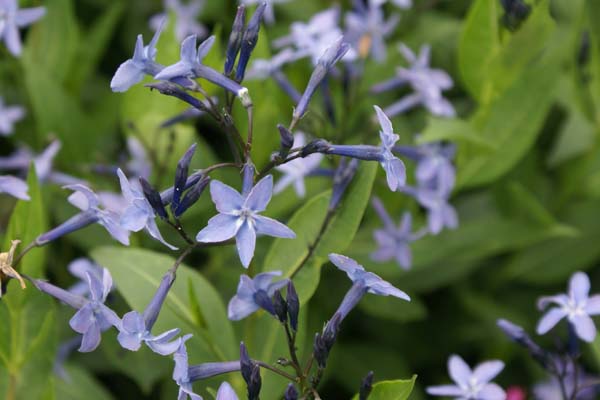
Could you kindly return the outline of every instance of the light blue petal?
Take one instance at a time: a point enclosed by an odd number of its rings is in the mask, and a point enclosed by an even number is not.
[[[239,229],[236,234],[236,245],[240,260],[244,268],[248,268],[254,254],[256,242],[256,233],[253,227],[246,220]]]
[[[24,27],[29,25],[41,18],[45,15],[46,11],[45,7],[35,7],[31,8],[23,9],[18,10],[14,18],[15,24],[19,27]]]
[[[130,231],[137,232],[144,228],[148,220],[149,216],[145,209],[142,209],[134,205],[129,205],[125,210],[121,216],[120,221],[120,226],[125,229]]]
[[[160,232],[155,221],[156,220],[152,218],[147,220],[146,229],[147,231],[152,237],[160,242],[170,249],[173,250],[178,250],[178,248],[172,245],[171,245],[165,241]]]
[[[90,325],[88,329],[83,335],[82,342],[78,352],[89,352],[93,351],[97,348],[100,343],[101,339],[101,333],[100,329],[96,323]]]
[[[251,299],[243,299],[236,295],[230,301],[228,305],[228,317],[230,320],[237,321],[242,319],[246,317],[259,309],[259,306]]]
[[[218,214],[210,219],[207,226],[198,233],[196,237],[196,241],[206,243],[219,242],[227,240],[235,236],[238,229],[238,217],[224,214]]]
[[[244,205],[255,212],[261,212],[265,210],[267,206],[271,199],[273,188],[273,180],[272,175],[268,175],[262,179],[252,188],[247,197]]]
[[[71,328],[75,331],[79,333],[84,333],[88,330],[91,325],[95,323],[95,319],[93,315],[93,309],[90,303],[88,303],[75,313],[75,315],[70,319],[69,324]]]
[[[203,60],[206,56],[212,47],[215,41],[216,36],[212,35],[201,43],[198,47],[197,55],[196,59],[198,63],[202,63]]]
[[[117,337],[119,344],[124,348],[131,351],[139,351],[142,342],[140,336],[136,333],[129,333],[122,331],[120,331]]]
[[[175,64],[168,66],[163,69],[157,74],[155,75],[155,79],[160,80],[170,80],[176,78],[183,77],[187,77],[192,75],[192,71],[191,64],[183,61],[180,61]]]
[[[136,65],[133,60],[129,59],[120,65],[112,79],[110,85],[112,92],[123,92],[127,91],[130,87],[140,82],[144,78],[144,74],[143,70]]]
[[[273,219],[255,214],[254,218],[256,231],[259,234],[271,236],[276,237],[293,239],[297,236],[292,230],[285,225]]]
[[[228,214],[240,210],[244,202],[243,198],[235,189],[216,180],[212,180],[210,184],[210,192],[212,200],[220,213]]]
[[[216,400],[239,400],[239,399],[235,392],[229,383],[225,382],[223,382],[220,386],[216,396]]]

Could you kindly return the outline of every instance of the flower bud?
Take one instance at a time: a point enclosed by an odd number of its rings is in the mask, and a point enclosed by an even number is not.
[[[235,80],[240,83],[244,78],[246,68],[253,50],[257,44],[261,20],[266,7],[268,3],[264,2],[259,5],[251,18],[243,35],[236,73]]]
[[[275,314],[281,323],[285,323],[287,319],[287,306],[286,302],[281,294],[282,293],[278,290],[274,293],[273,302],[272,301]]]
[[[298,398],[298,392],[295,387],[292,383],[288,384],[288,385],[284,394],[284,400],[297,400]]]
[[[236,16],[234,20],[226,52],[226,58],[224,66],[224,74],[229,76],[233,70],[235,60],[239,52],[241,46],[246,16],[245,5],[240,5],[237,10]]]
[[[162,201],[160,193],[154,189],[148,181],[142,177],[140,177],[139,180],[145,197],[148,201],[156,214],[162,219],[166,220],[168,217],[167,213]]]
[[[179,161],[176,168],[174,185],[174,189],[173,198],[170,206],[173,213],[177,209],[180,204],[180,200],[184,190],[187,180],[190,162],[195,152],[197,145],[194,143],[185,153]]]
[[[207,176],[203,176],[184,196],[179,205],[173,212],[175,217],[178,218],[198,200],[202,194],[206,187],[210,181],[210,178]]]
[[[370,371],[362,381],[361,384],[359,392],[359,400],[367,400],[372,390],[372,385],[374,376],[374,372]]]
[[[298,296],[294,286],[292,280],[289,280],[287,288],[287,312],[289,317],[290,323],[291,328],[295,331],[297,331],[299,310],[300,305]]]

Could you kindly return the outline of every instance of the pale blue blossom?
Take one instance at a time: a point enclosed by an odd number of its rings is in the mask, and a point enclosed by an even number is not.
[[[239,400],[238,396],[237,395],[231,386],[228,382],[223,382],[220,386],[217,393],[216,398],[216,400]]]
[[[367,42],[366,54],[360,54],[363,56],[370,54],[375,61],[380,62],[385,61],[387,53],[385,39],[392,34],[399,21],[398,15],[393,14],[386,21],[381,5],[375,0],[368,0],[365,5],[361,2],[355,2],[355,10],[346,13],[345,17],[346,39],[361,53],[366,50],[362,48]]]
[[[155,75],[155,79],[162,80],[169,80],[177,78],[191,78],[195,77],[195,68],[200,65],[214,44],[215,36],[212,36],[200,43],[197,49],[196,48],[197,35],[190,35],[184,39],[181,45],[180,57],[180,61],[163,69]]]
[[[19,29],[27,26],[33,23],[45,15],[46,11],[46,7],[38,7],[19,9],[18,0],[0,0],[0,37],[4,42],[9,52],[15,56],[20,56],[22,50],[22,46]]]
[[[89,287],[87,283],[87,274],[90,274],[98,279],[102,279],[103,268],[88,258],[81,257],[74,260],[67,266],[68,271],[74,276],[80,280],[80,281],[72,285],[68,290],[70,292],[76,295],[85,297],[90,294]],[[114,289],[114,284],[111,289]]]
[[[405,112],[415,107],[420,104],[424,106],[434,115],[446,117],[451,117],[455,116],[455,111],[451,103],[443,97],[442,91],[449,89],[453,86],[453,82],[450,76],[444,71],[440,69],[434,69],[429,66],[430,60],[430,47],[426,45],[422,46],[419,56],[415,55],[412,50],[402,43],[399,48],[404,57],[409,62],[409,67],[405,68],[401,67],[397,68],[396,77],[389,80],[373,86],[372,91],[378,93],[408,84],[412,87],[413,93],[407,95],[386,108],[385,111],[388,116],[392,117]]]
[[[89,273],[86,274],[90,295],[89,299],[71,293],[44,281],[38,280],[33,281],[34,285],[40,290],[54,297],[68,305],[78,310],[69,323],[73,330],[83,335],[79,352],[90,352],[96,349],[101,340],[101,332],[108,330],[111,326],[118,327],[120,324],[120,320],[114,311],[107,307],[104,303],[112,287],[112,277],[107,269],[104,268],[100,279]]]
[[[228,318],[231,320],[240,320],[262,308],[274,315],[275,311],[271,300],[275,292],[288,284],[288,279],[272,282],[273,278],[281,276],[281,271],[273,271],[257,274],[253,279],[245,274],[241,275],[236,294],[230,301],[228,307]]]
[[[186,335],[182,337],[179,348],[176,351],[173,356],[175,362],[175,366],[172,377],[179,387],[178,400],[186,400],[188,397],[192,400],[202,400],[202,397],[193,392],[192,384],[192,380],[190,379],[187,349],[185,343],[193,335]]]
[[[156,45],[164,26],[164,21],[163,21],[148,45],[144,47],[143,37],[141,34],[137,36],[133,57],[127,60],[120,65],[114,75],[111,81],[110,86],[113,92],[125,92],[132,86],[142,81],[145,75],[154,76],[162,69],[161,65],[155,62],[157,52]]]
[[[448,372],[455,384],[451,385],[430,386],[426,388],[427,393],[433,396],[444,396],[453,397],[457,400],[506,400],[506,394],[500,386],[490,381],[504,369],[504,362],[497,360],[487,361],[478,365],[472,370],[459,355],[452,355],[448,361]]]
[[[155,15],[150,19],[150,27],[155,31],[161,29],[161,24],[163,20],[167,18],[167,13],[172,12],[175,16],[175,33],[177,40],[182,41],[186,36],[194,34],[200,37],[206,36],[208,30],[201,24],[197,20],[204,7],[206,2],[205,0],[191,0],[187,1],[173,0],[164,0],[164,5],[166,12]]]
[[[30,200],[28,193],[28,186],[26,182],[16,177],[8,175],[0,175],[0,193],[5,193],[14,197],[18,199],[25,200]]]
[[[354,285],[351,288],[347,293],[335,314],[339,314],[343,320],[348,314],[358,303],[366,293],[369,293],[381,296],[391,296],[399,298],[410,302],[410,298],[406,293],[395,287],[377,275],[367,271],[353,259],[343,255],[333,253],[329,255],[329,260],[339,269],[345,272]]]
[[[138,186],[131,184],[121,169],[118,169],[117,173],[119,178],[122,193],[128,204],[120,218],[120,224],[122,228],[133,232],[137,232],[144,229],[155,239],[159,241],[172,250],[178,249],[166,242],[162,236],[158,228],[155,220],[156,216],[154,210]]]
[[[591,342],[595,339],[597,331],[591,316],[600,315],[600,295],[589,296],[590,286],[590,282],[588,276],[582,272],[577,272],[570,278],[568,293],[539,298],[538,306],[541,311],[549,305],[554,304],[558,306],[550,309],[540,320],[537,327],[537,333],[541,335],[546,333],[554,327],[558,322],[564,318],[572,325],[578,337],[587,342]]]
[[[8,136],[12,134],[14,129],[14,124],[19,121],[23,119],[25,115],[25,110],[23,107],[14,105],[12,106],[5,106],[4,102],[2,97],[0,97],[0,136]]]
[[[281,192],[290,185],[293,185],[296,193],[299,198],[304,198],[306,194],[306,190],[304,180],[305,177],[318,168],[322,160],[323,155],[319,153],[315,153],[303,158],[298,158],[276,167],[276,169],[284,174],[276,183],[273,190],[276,195]],[[293,148],[300,148],[306,144],[305,134],[302,132],[298,132],[294,135]]]
[[[211,196],[219,213],[208,221],[208,226],[201,230],[196,237],[196,241],[208,243],[224,241],[235,237],[238,253],[243,266],[247,268],[253,258],[257,234],[286,238],[295,238],[295,233],[285,225],[273,219],[260,215],[266,208],[271,199],[273,186],[273,176],[268,175],[257,183],[253,188],[243,195],[227,185],[215,180],[211,180],[210,187]]]

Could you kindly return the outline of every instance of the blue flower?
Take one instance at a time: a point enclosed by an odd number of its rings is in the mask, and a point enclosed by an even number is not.
[[[71,293],[55,286],[47,282],[38,280],[33,281],[34,285],[40,290],[52,296],[78,310],[69,323],[73,330],[83,335],[79,352],[90,352],[96,349],[101,340],[101,332],[105,331],[112,326],[118,327],[120,324],[120,320],[116,313],[106,306],[104,303],[112,287],[112,278],[108,269],[103,269],[102,280],[89,273],[86,274],[89,287],[90,295],[89,299]]]
[[[495,383],[489,383],[493,378],[501,372],[504,367],[504,362],[497,360],[487,361],[476,366],[474,370],[469,367],[459,355],[453,355],[449,358],[448,365],[449,374],[456,385],[451,385],[431,386],[426,389],[427,393],[434,396],[451,396],[457,399],[474,400],[506,400],[506,395],[503,389]]]
[[[46,11],[45,7],[39,7],[19,9],[17,0],[4,0],[0,2],[0,39],[3,39],[8,50],[15,56],[19,56],[22,51],[22,46],[19,32],[19,28],[26,27],[39,19],[45,15]]]
[[[374,273],[368,272],[354,260],[348,257],[333,253],[329,255],[329,260],[339,269],[345,272],[349,278],[353,283],[352,287],[346,295],[336,312],[340,314],[343,320],[366,293],[369,293],[381,296],[391,296],[410,301],[410,297],[406,293],[395,287]]]
[[[120,226],[118,213],[108,210],[100,209],[98,196],[86,186],[79,184],[66,186],[64,187],[75,192],[68,199],[70,203],[79,208],[83,211],[72,217],[59,226],[39,236],[36,240],[37,245],[43,245],[65,235],[83,228],[93,223],[98,223],[106,229],[113,238],[125,245],[129,245],[129,232]]]
[[[23,200],[30,200],[28,193],[28,186],[26,182],[18,178],[8,175],[0,176],[0,193],[6,193],[16,198]]]
[[[346,35],[347,40],[353,44],[359,51],[360,55],[365,57],[370,53],[374,60],[378,62],[386,61],[386,47],[385,38],[392,34],[399,21],[399,16],[394,14],[386,21],[384,17],[383,9],[379,3],[372,0],[365,3],[359,2],[355,2],[356,7],[355,11],[348,12],[345,17]]]
[[[382,203],[378,198],[374,198],[372,202],[375,210],[384,224],[384,228],[375,230],[373,235],[378,245],[378,249],[370,255],[374,261],[383,262],[394,258],[400,267],[408,270],[412,264],[412,257],[410,247],[410,243],[421,238],[424,232],[412,233],[412,218],[410,212],[405,212],[400,223],[397,227],[385,209]]]
[[[454,85],[451,78],[445,71],[438,69],[433,69],[429,67],[430,57],[430,46],[423,46],[418,57],[407,47],[401,44],[399,50],[410,64],[409,68],[398,68],[396,77],[376,85],[371,90],[376,93],[392,89],[409,83],[415,93],[406,96],[385,109],[386,114],[392,117],[402,113],[420,104],[424,105],[431,113],[438,116],[451,117],[455,116],[455,111],[451,103],[442,96],[442,91],[450,88]]]
[[[295,238],[295,233],[285,225],[273,219],[260,215],[265,209],[271,198],[273,186],[273,180],[271,174],[261,180],[247,193],[242,195],[229,186],[215,180],[211,181],[210,190],[212,199],[215,204],[219,214],[210,219],[207,226],[197,234],[196,241],[208,243],[225,241],[235,236],[238,253],[243,266],[248,267],[254,255],[256,236],[258,234],[284,238]]]
[[[24,108],[20,106],[5,106],[2,97],[0,97],[0,136],[8,136],[13,133],[14,125],[15,123],[24,118],[25,114]]]
[[[191,78],[195,77],[194,69],[201,64],[213,45],[215,40],[215,36],[211,36],[200,44],[196,50],[196,45],[197,35],[190,35],[184,39],[181,45],[180,57],[180,61],[163,69],[155,75],[155,79],[162,80],[171,80],[177,78]]]
[[[164,21],[157,30],[149,44],[144,47],[143,38],[141,34],[137,36],[133,57],[127,60],[120,65],[112,79],[110,85],[113,92],[125,92],[132,86],[138,83],[147,75],[154,76],[161,70],[161,66],[155,62],[157,52],[156,45],[164,26]]]
[[[231,386],[228,382],[223,382],[220,386],[217,393],[216,398],[216,400],[239,400],[238,396],[237,395]]]
[[[406,181],[406,170],[403,162],[392,153],[393,146],[399,139],[399,135],[394,134],[391,122],[384,112],[378,106],[374,106],[378,119],[381,128],[380,132],[381,146],[359,145],[329,145],[324,151],[329,154],[333,154],[366,160],[379,161],[381,165],[386,173],[387,184],[393,192],[404,186]]]
[[[120,218],[120,223],[121,227],[129,231],[137,232],[144,229],[154,238],[159,241],[172,250],[178,249],[171,245],[164,240],[157,226],[155,219],[155,214],[154,210],[142,192],[138,188],[131,184],[121,169],[118,169],[117,172],[120,182],[122,193],[128,204],[126,208],[123,212]]]
[[[456,211],[452,205],[448,202],[449,198],[449,193],[442,188],[434,187],[434,185],[428,184],[423,186],[418,186],[417,188],[409,187],[402,188],[402,191],[412,196],[425,208],[427,212],[428,228],[430,233],[436,235],[441,232],[443,228],[454,229],[458,227],[458,217]]]
[[[592,342],[596,336],[597,331],[591,316],[600,314],[600,295],[589,296],[590,284],[588,276],[582,272],[577,272],[571,276],[569,284],[569,290],[567,294],[560,294],[553,296],[539,298],[538,307],[542,310],[550,304],[556,304],[558,307],[553,308],[548,311],[539,322],[537,328],[537,333],[541,335],[546,333],[551,329],[562,319],[566,317],[568,321],[573,327],[578,337],[587,342]]]
[[[124,315],[122,322],[119,328],[118,342],[125,348],[132,351],[138,351],[143,341],[152,350],[157,353],[163,355],[168,355],[173,353],[181,346],[181,339],[170,341],[179,334],[179,329],[172,329],[157,336],[152,335],[151,331],[158,317],[167,295],[175,280],[175,271],[169,270],[163,277],[159,286],[155,294],[141,316],[137,311],[132,311]]]
[[[297,196],[301,198],[305,197],[306,193],[304,178],[318,167],[324,155],[316,153],[303,158],[298,158],[276,167],[276,169],[284,174],[281,178],[275,185],[273,190],[276,195],[281,192],[287,187],[293,184]],[[292,147],[297,148],[304,146],[306,142],[304,133],[299,132],[294,135],[294,141]]]
[[[68,291],[73,294],[84,297],[90,295],[89,286],[87,283],[87,274],[90,274],[98,279],[102,279],[103,268],[88,258],[79,258],[72,261],[67,267],[68,271],[74,276],[81,280],[80,281],[71,286]]]
[[[179,387],[178,400],[186,400],[188,397],[192,400],[202,400],[202,397],[193,392],[192,383],[189,374],[188,358],[187,349],[185,343],[193,335],[186,335],[181,338],[180,346],[173,355],[175,363],[175,366],[172,377]]]
[[[187,36],[193,34],[203,37],[207,34],[207,29],[201,24],[196,21],[205,5],[205,0],[189,0],[186,5],[178,0],[164,0],[164,4],[166,12],[155,15],[149,21],[151,28],[156,31],[161,29],[161,24],[167,17],[168,12],[174,13],[176,21],[175,26],[175,33],[177,40],[181,41]]]
[[[230,301],[228,307],[228,318],[231,320],[241,320],[261,308],[264,309],[275,316],[275,311],[271,299],[276,291],[287,285],[288,281],[287,279],[280,280],[276,282],[272,282],[273,278],[277,276],[281,276],[281,271],[272,271],[272,272],[258,273],[253,279],[246,275],[241,275],[236,294]]]

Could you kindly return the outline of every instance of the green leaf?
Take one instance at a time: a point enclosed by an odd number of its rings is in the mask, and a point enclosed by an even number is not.
[[[91,375],[84,369],[74,364],[68,364],[64,366],[68,376],[68,381],[57,377],[55,381],[57,398],[63,400],[78,400],[84,398],[90,400],[113,400],[112,395]]]
[[[191,362],[212,360],[223,361],[235,359],[237,354],[237,348],[232,326],[227,317],[226,309],[218,292],[203,276],[185,265],[178,267],[177,278],[168,295],[155,327],[155,332],[160,332],[177,327],[182,329],[182,333],[191,332],[196,337],[189,341]],[[92,251],[92,258],[101,265],[110,270],[119,291],[132,309],[142,312],[154,294],[163,276],[175,261],[172,257],[156,252],[133,248],[101,247]]]
[[[451,119],[445,118],[438,118],[432,117],[429,120],[426,128],[416,140],[417,144],[421,144],[440,141],[451,141],[459,144],[466,144],[475,147],[484,151],[491,151],[496,150],[496,145],[491,141],[481,137],[471,124],[458,118]]]
[[[7,292],[0,302],[0,340],[0,375],[6,376],[6,380],[0,380],[0,395],[8,400],[26,398],[40,398],[48,392],[47,385],[50,378],[56,347],[56,323],[53,299],[39,292],[29,284],[25,290],[21,290],[17,282],[13,280],[9,283]],[[2,252],[9,248],[11,239],[20,239],[25,245],[33,241],[46,228],[43,200],[39,189],[35,169],[32,165],[29,172],[28,181],[30,200],[18,202],[12,214],[7,231]],[[37,278],[42,277],[43,273],[45,251],[41,249],[32,249],[15,269]]]
[[[369,400],[404,400],[408,399],[413,389],[417,376],[416,374],[410,380],[392,380],[379,382],[373,385],[373,390],[369,396]],[[358,394],[353,397],[353,400],[358,400]]]
[[[481,107],[471,120],[473,127],[480,132],[480,136],[494,145],[497,150],[483,154],[467,146],[459,147],[457,187],[464,188],[480,185],[490,182],[504,174],[515,165],[535,142],[553,100],[560,70],[560,62],[566,54],[567,39],[557,34],[553,43],[539,62],[529,67],[510,87],[487,106]]]
[[[491,60],[500,48],[500,40],[498,23],[499,15],[498,9],[499,5],[498,0],[477,0],[472,5],[469,11],[467,18],[464,23],[458,50],[458,59],[459,69],[462,81],[473,97],[480,101],[483,96],[483,89],[488,71],[488,66]]]
[[[319,282],[321,264],[327,261],[328,254],[334,252],[343,252],[350,244],[355,235],[369,200],[372,187],[378,165],[374,163],[363,163],[353,181],[347,190],[346,194],[328,226],[319,238],[321,226],[326,217],[331,193],[328,191],[316,196],[310,200],[292,216],[287,225],[296,233],[296,238],[292,240],[286,239],[275,239],[265,258],[263,271],[278,270],[283,272],[284,277],[294,277],[294,281],[301,303],[305,304],[313,294]],[[314,246],[312,255],[310,250]]]

